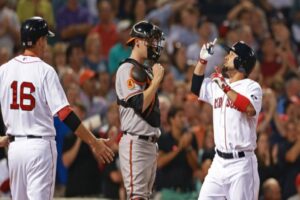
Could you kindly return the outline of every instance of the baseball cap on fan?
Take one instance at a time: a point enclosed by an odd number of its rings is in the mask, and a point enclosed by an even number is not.
[[[80,74],[79,80],[79,84],[82,86],[86,81],[91,79],[95,77],[96,73],[92,70],[88,69],[84,69]]]

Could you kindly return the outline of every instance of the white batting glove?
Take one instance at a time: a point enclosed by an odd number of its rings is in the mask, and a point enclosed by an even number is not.
[[[215,44],[217,40],[217,38],[215,38],[213,42],[210,42],[203,45],[200,51],[199,57],[199,61],[203,64],[206,64],[208,59],[209,58],[213,55],[214,51],[213,50]]]
[[[222,74],[219,69],[220,68],[216,68],[216,72],[212,73],[211,76],[211,80],[215,82],[224,92],[225,93],[226,93],[231,90],[230,86],[227,84]]]

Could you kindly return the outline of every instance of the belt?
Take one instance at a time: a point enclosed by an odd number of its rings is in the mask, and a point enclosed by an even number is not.
[[[158,141],[158,137],[156,136],[150,136],[138,135],[125,131],[124,130],[123,134],[126,135],[128,134],[132,136],[137,136],[138,138],[139,139],[154,143],[156,143]]]
[[[22,135],[17,136],[9,135],[8,134],[9,140],[10,142],[14,142],[15,140],[15,138],[20,138],[35,139],[40,139],[44,137],[45,136],[41,136],[29,135],[20,136]]]
[[[245,157],[245,153],[243,151],[237,152],[237,154],[232,153],[228,153],[222,152],[217,149],[216,150],[217,154],[221,157],[225,159],[241,158]]]

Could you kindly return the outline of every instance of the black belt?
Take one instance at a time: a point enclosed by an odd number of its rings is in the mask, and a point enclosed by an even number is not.
[[[150,136],[138,135],[124,131],[123,133],[124,135],[128,134],[134,136],[138,136],[138,139],[141,139],[149,142],[156,143],[158,139],[158,137],[156,136]]]
[[[20,136],[22,135],[18,136],[8,135],[9,139],[10,142],[14,142],[16,137],[23,137],[29,139],[38,139],[39,138],[40,139],[44,137],[42,136],[28,135]]]
[[[217,154],[221,157],[225,159],[232,159],[234,158],[234,154],[232,153],[228,153],[222,152],[217,149],[216,150]],[[239,158],[245,157],[245,153],[243,151],[239,151],[241,152],[238,152],[237,157],[238,155],[238,159]]]

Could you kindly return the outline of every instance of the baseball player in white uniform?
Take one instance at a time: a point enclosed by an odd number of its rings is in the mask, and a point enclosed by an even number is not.
[[[150,67],[143,65],[145,60],[157,62],[162,49],[161,42],[163,39],[163,33],[157,26],[145,21],[141,21],[134,25],[131,31],[131,38],[127,44],[133,48],[130,58],[126,59],[119,67],[116,76],[116,89],[120,113],[121,123],[121,128],[123,132],[123,136],[120,141],[119,146],[119,151],[121,170],[128,199],[135,200],[149,200],[156,175],[157,161],[157,146],[156,142],[160,134],[160,115],[158,98],[157,94],[157,90],[163,77],[164,71],[163,67],[157,63]]]
[[[106,145],[104,140],[98,140],[84,127],[79,119],[70,107],[57,75],[54,69],[40,59],[47,45],[47,38],[55,35],[48,30],[48,26],[45,20],[39,17],[33,17],[23,22],[21,29],[21,37],[22,45],[25,49],[24,53],[12,59],[8,62],[0,67],[0,100],[4,123],[6,127],[6,133],[10,140],[8,152],[9,171],[12,199],[17,200],[45,200],[52,199],[54,190],[56,167],[56,160],[57,154],[55,140],[55,132],[53,120],[53,116],[58,114],[59,118],[84,141],[88,143],[95,154],[96,157],[103,162],[110,162],[113,158],[113,153]]]
[[[213,109],[213,116],[214,138],[216,149],[216,153],[199,195],[199,200],[225,200],[254,200],[258,199],[259,185],[259,180],[257,163],[257,159],[254,153],[256,146],[256,129],[258,117],[262,103],[262,91],[260,85],[256,82],[247,78],[253,69],[256,62],[256,58],[252,49],[242,41],[238,42],[228,49],[228,54],[224,60],[224,66],[222,72],[218,69],[212,74],[210,78],[204,78],[204,73],[207,59],[213,55],[213,46],[216,41],[203,45],[200,54],[200,59],[195,68],[192,81],[191,91],[198,96],[200,100],[204,101],[212,105]]]

